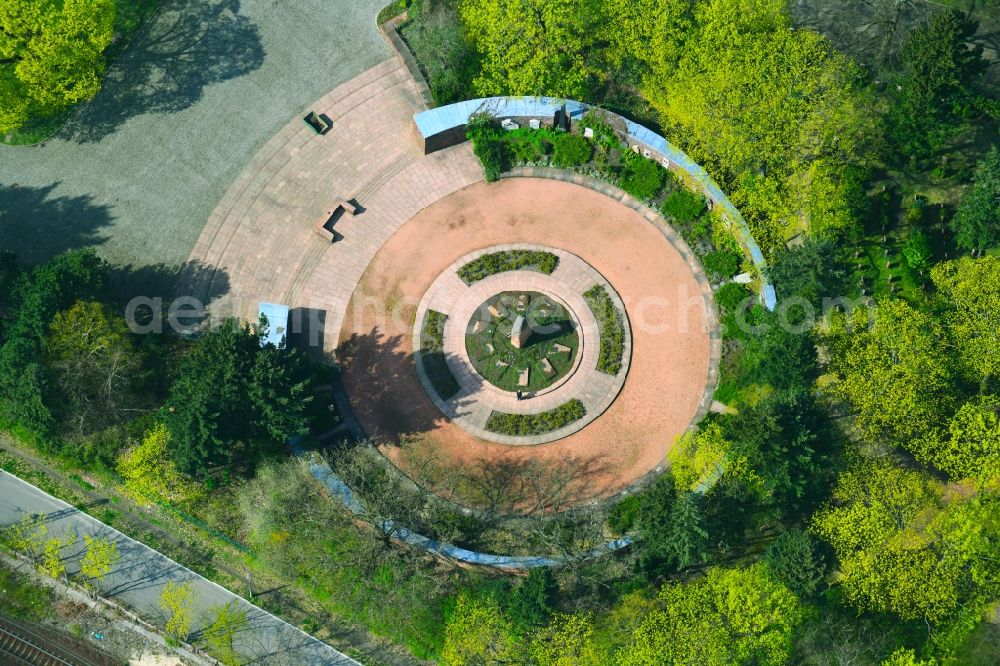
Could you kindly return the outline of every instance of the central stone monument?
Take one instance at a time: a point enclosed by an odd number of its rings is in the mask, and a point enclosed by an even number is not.
[[[532,328],[528,321],[524,315],[518,315],[512,326],[510,342],[513,347],[519,349],[523,348],[527,343],[531,336],[532,332]]]

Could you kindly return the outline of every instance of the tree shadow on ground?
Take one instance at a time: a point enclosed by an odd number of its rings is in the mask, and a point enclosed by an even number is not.
[[[196,103],[209,85],[240,77],[261,67],[265,54],[258,29],[246,16],[240,14],[240,0],[182,0],[167,3],[141,32],[130,47],[108,71],[98,95],[81,109],[58,135],[62,138],[81,143],[97,142],[115,131],[131,117],[151,113],[172,113],[184,110]],[[220,115],[236,110],[219,109]]]
[[[339,345],[336,351],[336,361],[344,370],[344,387],[353,410],[369,435],[395,441],[418,437],[438,428],[448,420],[427,396],[417,377],[415,356],[408,348],[409,340],[397,335],[387,336],[377,327],[364,334],[354,334]],[[468,408],[468,403],[459,402],[459,409]],[[407,397],[400,401],[400,395]]]
[[[28,264],[43,263],[68,250],[89,246],[100,246],[109,238],[103,230],[111,224],[112,218],[108,206],[93,203],[92,196],[52,196],[53,191],[59,186],[59,182],[39,188],[11,185],[0,185],[0,249],[14,251],[21,263]]]
[[[579,456],[561,449],[556,462],[552,454],[544,455],[543,447],[561,447],[559,443],[529,447],[510,446],[479,440],[466,433],[469,447],[482,447],[482,455],[461,456],[461,462],[443,451],[433,432],[449,421],[428,396],[417,376],[414,352],[408,351],[411,340],[402,336],[386,336],[376,327],[365,334],[354,334],[339,345],[335,356],[342,370],[344,392],[365,434],[386,446],[399,448],[404,471],[414,483],[429,488],[446,499],[495,516],[538,515],[560,512],[594,497],[594,480],[612,472],[610,461],[605,455]],[[459,414],[474,407],[470,401],[460,400],[456,406]]]
[[[143,266],[124,265],[115,267],[111,278],[113,291],[118,297],[126,301],[139,297],[162,298],[168,307],[168,301],[174,298],[194,296],[206,307],[213,301],[229,292],[230,282],[228,274],[225,270],[196,261],[189,261],[179,265],[158,264]],[[206,283],[208,286],[196,295],[179,291],[180,286],[189,284],[188,280],[198,283]]]

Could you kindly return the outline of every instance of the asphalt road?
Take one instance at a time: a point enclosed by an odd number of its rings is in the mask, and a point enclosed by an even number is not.
[[[76,545],[62,553],[70,575],[79,572],[79,560],[84,550],[82,535],[100,536],[117,544],[120,560],[101,584],[103,595],[130,607],[154,623],[163,616],[159,606],[159,595],[168,581],[191,582],[194,590],[194,637],[204,625],[209,609],[235,600],[248,614],[247,628],[237,635],[235,642],[237,652],[255,663],[293,666],[335,666],[361,665],[356,661],[157,552],[14,476],[0,470],[0,524],[5,526],[30,515],[42,514],[50,537],[62,535],[68,529],[79,535]]]

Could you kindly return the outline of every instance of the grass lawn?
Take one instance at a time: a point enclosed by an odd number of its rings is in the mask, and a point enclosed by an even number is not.
[[[490,298],[477,312],[489,320],[483,322],[485,329],[475,332],[472,321],[466,337],[466,348],[473,365],[486,380],[504,391],[537,391],[549,387],[571,370],[577,354],[579,339],[575,324],[566,309],[541,294],[505,292]],[[511,332],[518,315],[524,315],[533,329],[526,346],[519,349],[511,345]],[[527,386],[519,386],[519,376],[524,369],[529,369],[529,380]],[[496,307],[501,316],[492,316],[489,307]],[[552,371],[547,373],[543,362],[547,358]],[[526,297],[521,305],[518,297]]]

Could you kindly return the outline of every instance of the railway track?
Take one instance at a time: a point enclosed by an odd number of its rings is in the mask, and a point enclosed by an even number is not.
[[[63,646],[33,630],[28,626],[0,616],[0,663],[12,666],[101,666],[95,662],[68,650]]]

